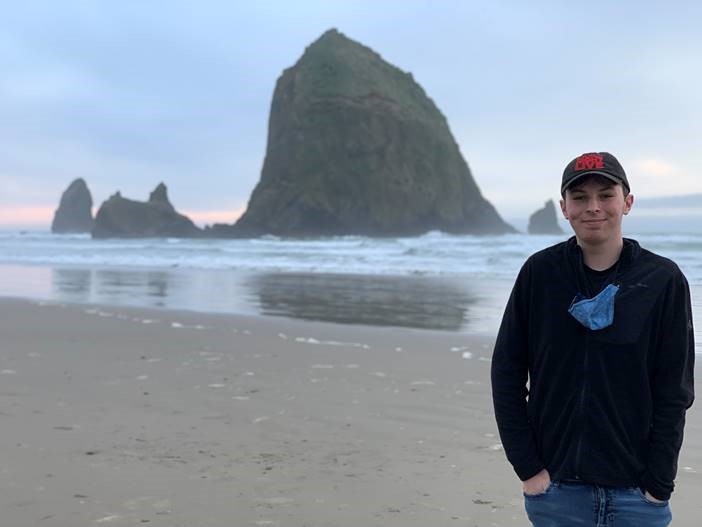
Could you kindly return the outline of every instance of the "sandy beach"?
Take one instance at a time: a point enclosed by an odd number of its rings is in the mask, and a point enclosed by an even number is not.
[[[300,321],[272,317],[225,315],[0,299],[0,472],[2,526],[253,526],[527,526],[519,483],[502,453],[492,412],[489,375],[493,338],[441,331],[371,327]],[[702,422],[695,406],[689,413],[676,491],[671,502],[676,526],[697,526],[702,512]]]

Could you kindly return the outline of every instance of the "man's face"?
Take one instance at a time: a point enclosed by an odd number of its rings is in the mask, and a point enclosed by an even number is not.
[[[589,177],[569,188],[560,203],[564,217],[568,220],[574,231],[578,240],[593,245],[601,244],[622,237],[621,225],[623,215],[628,214],[633,204],[633,195],[624,196],[622,185],[616,184],[604,177]]]

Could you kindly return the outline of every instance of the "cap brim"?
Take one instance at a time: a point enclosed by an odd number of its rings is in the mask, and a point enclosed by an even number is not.
[[[599,175],[604,177],[616,184],[623,184],[623,181],[619,178],[608,173],[600,171],[588,171],[579,174],[566,183],[566,184],[562,189],[562,193],[563,193],[574,184],[581,179],[586,176],[595,175]]]

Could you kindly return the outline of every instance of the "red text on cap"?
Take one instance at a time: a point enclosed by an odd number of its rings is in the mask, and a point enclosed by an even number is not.
[[[576,171],[582,170],[603,169],[604,167],[604,163],[603,156],[599,154],[593,153],[588,154],[584,154],[576,159],[575,168]]]

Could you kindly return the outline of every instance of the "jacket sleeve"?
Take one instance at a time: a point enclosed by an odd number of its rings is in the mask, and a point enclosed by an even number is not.
[[[695,350],[690,296],[688,283],[683,274],[677,269],[664,299],[661,332],[658,341],[651,384],[653,405],[652,426],[650,431],[646,470],[642,477],[642,485],[655,497],[662,500],[668,500],[672,491],[677,470],[678,456],[682,444],[686,410],[692,405],[694,398],[694,372]]]
[[[527,412],[528,346],[528,306],[530,295],[531,279],[528,259],[520,271],[506,307],[494,349],[491,366],[492,393],[495,414],[501,441],[507,457],[519,478],[524,481],[534,476],[544,468],[544,464],[539,457],[533,433],[530,426]]]

